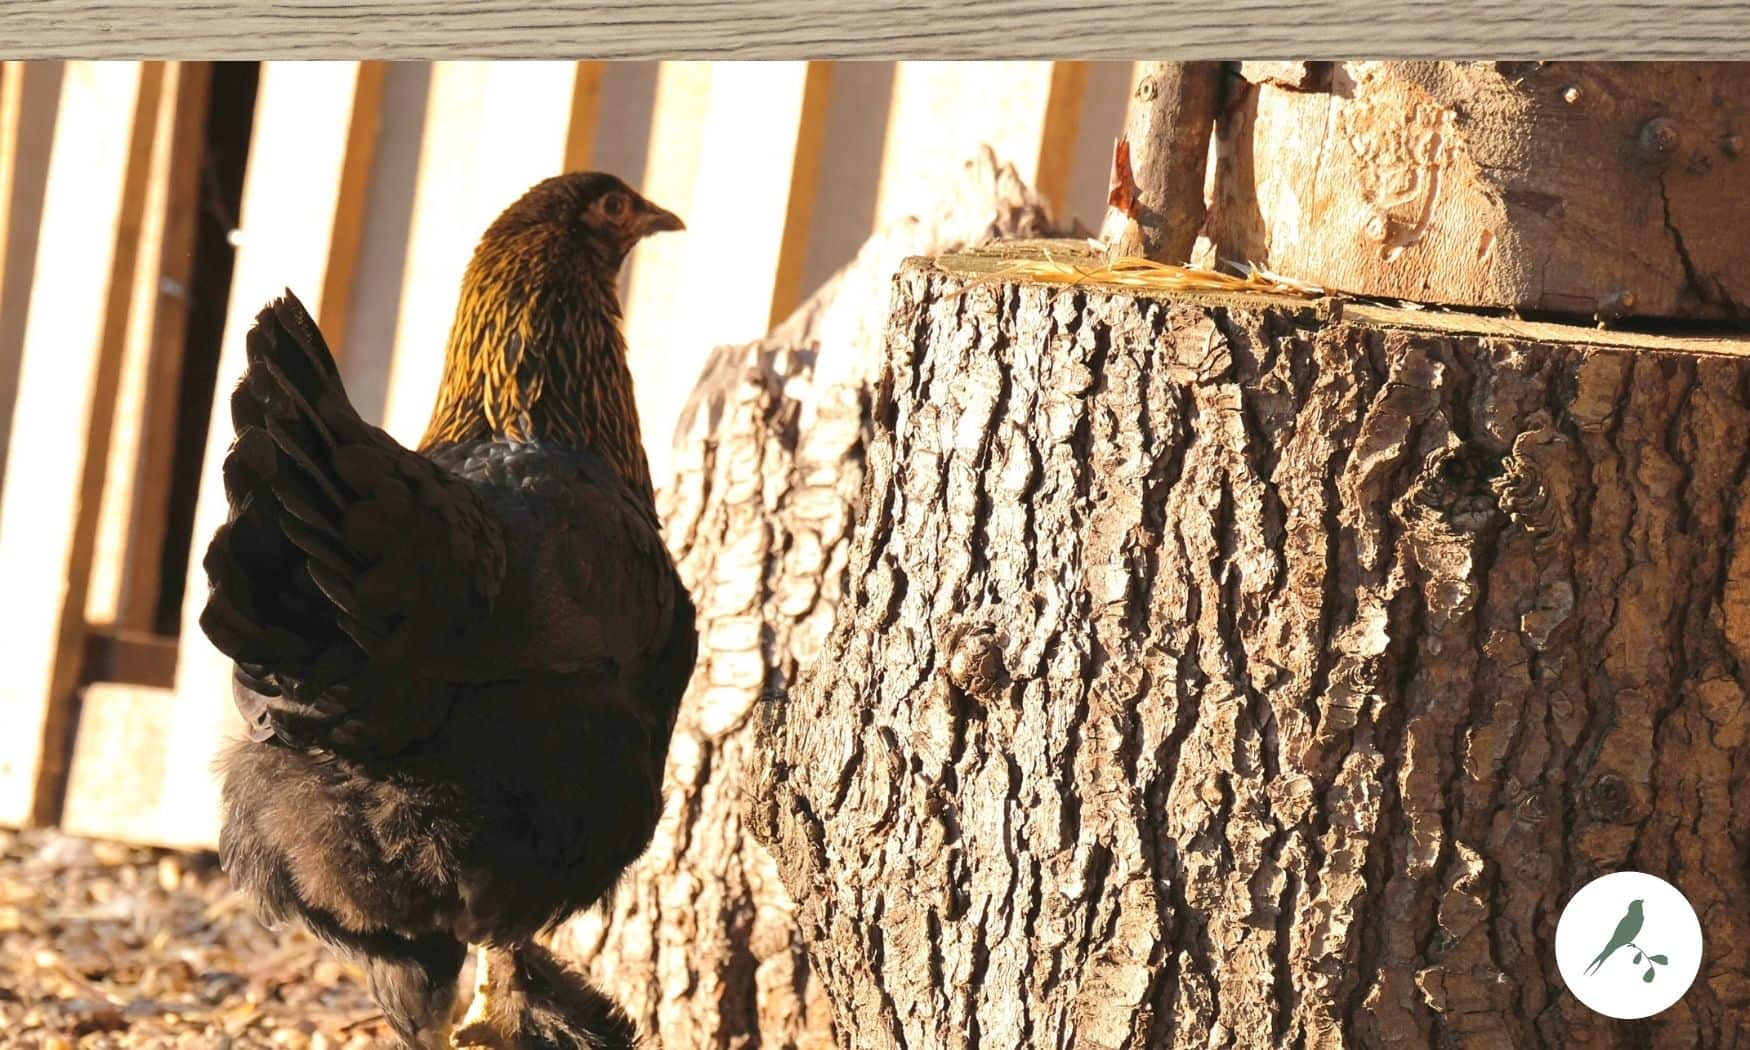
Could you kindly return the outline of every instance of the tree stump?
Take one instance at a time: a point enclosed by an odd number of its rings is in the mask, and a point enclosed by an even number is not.
[[[1099,285],[1042,285],[1004,279],[994,255],[909,260],[896,280],[884,367],[875,384],[863,514],[849,552],[847,591],[826,647],[784,704],[767,704],[753,827],[771,845],[847,1047],[1727,1046],[1750,1037],[1750,795],[1745,688],[1750,642],[1750,340],[1659,337],[1464,315],[1257,296],[1154,295]],[[1689,897],[1709,938],[1699,978],[1677,1006],[1645,1022],[1607,1021],[1567,994],[1554,965],[1554,928],[1563,903],[1590,878],[1624,868],[1661,875]]]
[[[701,657],[678,718],[665,779],[665,814],[648,851],[623,879],[611,902],[582,916],[560,933],[557,948],[587,966],[597,984],[624,1006],[655,1044],[680,1050],[711,1047],[818,1047],[832,1045],[834,1025],[771,856],[746,831],[743,796],[756,742],[752,714],[765,690],[782,687],[819,654],[840,597],[861,479],[871,380],[881,365],[891,274],[913,252],[950,250],[994,238],[1037,236],[1054,230],[1038,197],[987,149],[945,183],[943,199],[933,213],[896,222],[871,239],[852,262],[765,340],[715,352],[676,428],[675,477],[660,495],[668,542],[700,611]]]

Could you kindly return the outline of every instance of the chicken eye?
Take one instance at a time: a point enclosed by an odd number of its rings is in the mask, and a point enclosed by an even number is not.
[[[625,213],[627,206],[625,195],[618,193],[611,193],[603,200],[602,207],[604,212],[608,217],[617,219]]]

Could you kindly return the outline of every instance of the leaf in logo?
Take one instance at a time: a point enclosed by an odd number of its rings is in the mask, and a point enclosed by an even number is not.
[[[1662,965],[1666,965],[1668,961],[1667,957],[1662,954],[1657,954],[1649,957],[1650,961],[1656,964]]]
[[[1643,956],[1640,952],[1636,952],[1635,957],[1634,955],[1633,963],[1638,964],[1643,961]]]
[[[1650,983],[1655,979],[1655,970],[1653,967],[1649,967],[1643,975],[1643,982]]]

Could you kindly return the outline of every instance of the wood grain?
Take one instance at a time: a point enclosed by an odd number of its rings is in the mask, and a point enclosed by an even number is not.
[[[179,0],[9,0],[0,7],[0,34],[16,57],[261,57],[333,58],[337,57],[790,58],[948,57],[965,58],[1230,58],[1238,51],[1254,58],[1438,57],[1641,58],[1730,57],[1750,30],[1750,9],[1734,0],[1590,3],[1578,0],[1516,6],[1479,0],[1437,5],[1407,1],[1323,0],[1291,5],[1269,0],[1216,4],[1171,0],[1051,5],[1022,0],[977,0],[854,7],[823,0],[714,0],[646,3],[641,0],[477,0],[467,3],[318,0],[184,3]]]

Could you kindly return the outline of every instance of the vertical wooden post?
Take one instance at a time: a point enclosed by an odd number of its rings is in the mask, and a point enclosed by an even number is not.
[[[1134,92],[1114,164],[1114,192],[1101,234],[1113,255],[1136,255],[1179,265],[1188,261],[1205,216],[1204,188],[1210,137],[1220,101],[1223,70],[1221,62],[1163,62],[1145,64]]]
[[[1041,126],[1033,185],[1036,192],[1049,203],[1054,218],[1061,222],[1067,221],[1069,186],[1075,158],[1072,151],[1082,113],[1087,75],[1087,64],[1083,62],[1053,62]]]
[[[86,612],[89,622],[126,631],[148,631],[157,603],[171,471],[193,241],[200,196],[201,150],[211,68],[207,63],[171,63],[166,70],[156,114],[129,313]]]
[[[6,62],[0,86],[0,480],[3,470],[22,352],[25,320],[32,277],[63,65],[56,62]]]
[[[0,678],[0,824],[48,824],[58,815],[65,779],[72,697],[84,655],[86,594],[122,339],[125,331],[143,193],[162,66],[157,64],[70,63],[62,84],[3,487],[0,497],[0,574],[9,594],[0,607],[0,637],[6,638],[8,672]]]
[[[773,285],[768,327],[778,323],[793,310],[812,289],[802,288],[802,279],[813,216],[822,149],[825,141],[827,109],[831,92],[832,64],[825,62],[809,62],[806,69],[789,181],[789,191]]]
[[[1052,109],[1053,87],[1069,87],[1069,80],[1057,78],[1054,62],[902,62],[896,67],[876,215],[877,227],[910,215],[927,214],[939,201],[942,185],[982,145],[989,145],[1000,160],[1014,165],[1021,178],[1031,185],[1038,179],[1042,145]]]
[[[574,74],[570,113],[562,170],[568,172],[588,169],[594,150],[594,142],[599,116],[602,78],[604,71],[602,62],[577,62]]]
[[[666,413],[665,404],[676,395],[663,391],[664,377],[674,371],[670,358],[676,348],[675,321],[684,292],[675,275],[681,272],[700,220],[692,198],[699,181],[703,137],[715,67],[707,62],[662,62],[658,70],[645,168],[640,191],[647,197],[682,216],[690,224],[687,233],[654,238],[638,247],[627,262],[624,327],[645,443],[658,487],[664,485],[670,434],[661,432],[656,421]]]

